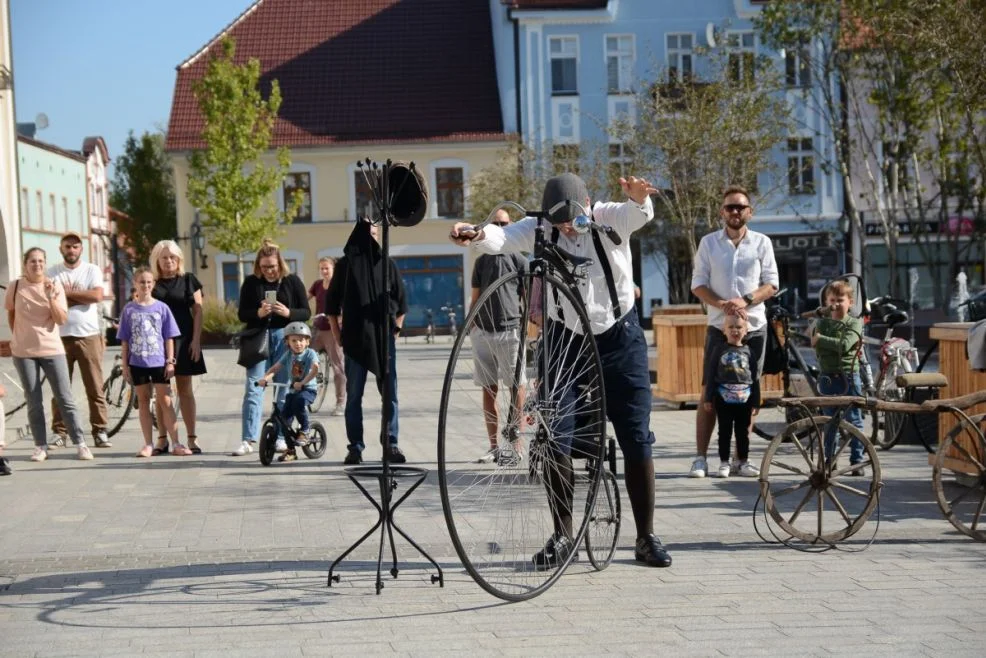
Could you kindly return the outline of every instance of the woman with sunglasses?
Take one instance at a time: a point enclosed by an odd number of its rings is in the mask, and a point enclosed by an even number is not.
[[[311,314],[307,299],[307,292],[301,279],[290,271],[276,244],[266,239],[256,254],[253,274],[247,276],[241,287],[239,299],[239,319],[247,325],[244,331],[266,331],[268,335],[267,358],[247,368],[242,413],[242,427],[241,444],[232,454],[237,457],[251,453],[260,431],[264,388],[254,384],[277,362],[284,348],[283,329],[288,323],[296,321],[306,322]],[[287,449],[283,437],[277,440],[277,450],[283,452]],[[282,383],[286,380],[287,372],[280,372],[274,380]],[[282,400],[287,390],[283,388],[278,388],[278,396]]]

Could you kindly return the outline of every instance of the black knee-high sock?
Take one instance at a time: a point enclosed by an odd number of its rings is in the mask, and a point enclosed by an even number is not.
[[[564,455],[553,455],[547,459],[545,464],[546,476],[546,487],[555,533],[560,536],[572,537],[574,533],[572,527],[572,508],[574,492],[574,474],[571,457]]]
[[[648,535],[653,533],[653,517],[655,505],[655,485],[654,466],[652,457],[639,462],[634,462],[624,459],[625,483],[634,518],[638,538]]]

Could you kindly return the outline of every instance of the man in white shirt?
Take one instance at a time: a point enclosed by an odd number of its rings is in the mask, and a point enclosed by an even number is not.
[[[726,341],[721,329],[726,315],[738,315],[748,321],[747,343],[756,362],[752,395],[759,407],[759,379],[763,364],[766,333],[766,317],[763,303],[777,292],[780,280],[769,236],[748,229],[747,225],[753,214],[747,190],[739,186],[730,186],[724,192],[720,215],[725,225],[723,229],[703,236],[696,254],[691,285],[693,293],[708,307],[708,317],[703,368],[703,386],[714,379],[715,364],[711,363],[716,347]],[[705,477],[708,472],[706,455],[715,423],[715,411],[709,412],[700,404],[697,411],[696,434],[697,453],[689,473],[691,477]],[[758,474],[748,463],[743,476],[753,477]],[[730,471],[720,468],[720,476],[728,477]]]
[[[88,401],[90,423],[95,446],[105,448],[113,446],[106,435],[107,411],[102,387],[103,383],[102,362],[104,347],[103,337],[100,332],[99,305],[103,298],[103,277],[98,267],[82,260],[82,238],[77,232],[68,232],[62,236],[59,249],[63,259],[63,263],[49,267],[48,276],[61,282],[64,289],[68,305],[68,319],[59,329],[65,349],[70,376],[74,376],[74,368],[78,364]],[[58,437],[58,442],[63,443],[67,432],[57,404],[52,400],[53,419],[52,428]]]
[[[654,218],[650,195],[657,190],[645,179],[630,176],[619,183],[629,199],[622,203],[598,203],[592,210],[592,220],[613,230],[621,242],[603,239],[599,249],[606,262],[602,263],[591,236],[579,234],[572,226],[572,220],[583,212],[574,203],[558,210],[548,218],[557,230],[556,244],[573,255],[592,259],[587,279],[577,287],[584,301],[603,367],[607,417],[613,425],[624,456],[625,483],[636,526],[635,560],[652,567],[669,567],[673,561],[653,529],[655,490],[652,448],[655,438],[649,427],[652,398],[648,368],[647,345],[634,305],[634,288],[629,236]],[[529,217],[503,228],[492,223],[477,233],[474,226],[464,223],[455,224],[449,238],[460,246],[473,244],[480,251],[491,254],[533,251],[538,219]],[[561,563],[575,550],[572,540],[571,516],[558,513],[571,510],[571,492],[548,481],[552,505],[552,513],[559,516],[561,527],[533,559],[536,568],[549,568]],[[563,174],[547,180],[542,199],[542,210],[545,214],[561,202],[569,201],[591,207],[585,183],[575,174]],[[558,328],[577,317],[567,299],[554,300],[551,295],[544,295],[541,302],[548,306],[548,316]],[[572,469],[570,453],[553,456],[555,470],[563,475]],[[559,445],[558,452],[566,452],[572,447]]]

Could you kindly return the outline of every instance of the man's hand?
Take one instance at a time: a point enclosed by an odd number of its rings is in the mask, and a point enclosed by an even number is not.
[[[737,297],[732,299],[721,301],[719,307],[726,315],[735,315],[743,319],[747,319],[747,313],[746,309],[748,305],[742,298]]]
[[[461,222],[457,222],[453,227],[449,235],[450,241],[459,246],[468,246],[474,240],[481,240],[485,237],[483,231],[477,232],[472,224]]]
[[[649,195],[657,192],[657,189],[650,184],[646,179],[630,176],[626,178],[620,178],[619,182],[625,194],[635,202],[639,204],[643,204]]]

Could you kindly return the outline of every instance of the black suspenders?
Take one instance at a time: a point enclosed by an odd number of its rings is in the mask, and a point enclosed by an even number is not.
[[[622,315],[619,303],[619,298],[610,262],[608,257],[602,246],[601,239],[597,231],[591,231],[594,249],[598,260],[603,270],[608,290],[611,300],[613,317],[617,322],[621,319]],[[552,242],[556,243],[559,236],[559,229],[553,226],[551,237]],[[561,314],[561,308],[555,291],[555,304]]]

